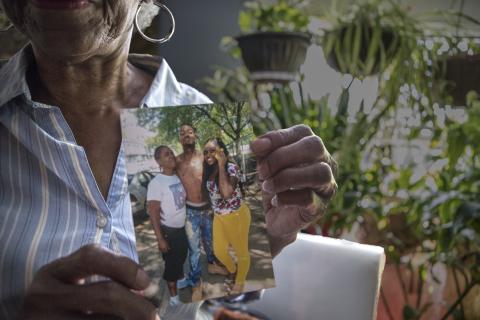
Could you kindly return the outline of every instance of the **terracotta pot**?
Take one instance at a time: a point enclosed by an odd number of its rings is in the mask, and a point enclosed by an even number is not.
[[[468,293],[461,302],[463,310],[463,319],[468,320],[480,320],[480,285],[476,284]],[[448,269],[447,277],[444,288],[443,297],[444,301],[448,301],[448,305],[451,305],[458,297],[457,286],[455,282],[455,276],[458,282],[458,287],[462,293],[468,284],[466,279],[462,275],[458,270],[455,275],[453,269]],[[471,280],[471,275],[467,272],[466,274],[469,280]]]
[[[236,39],[241,50],[243,60],[247,68],[250,72],[253,80],[260,80],[276,82],[283,82],[295,80],[301,67],[305,60],[307,51],[311,43],[311,37],[305,33],[283,32],[259,32],[238,36]]]
[[[437,267],[437,278],[440,279],[440,283],[435,282],[430,276],[424,282],[420,298],[418,292],[419,284],[417,272],[412,272],[404,266],[399,266],[399,272],[394,264],[387,264],[383,274],[381,288],[381,295],[379,300],[377,316],[377,320],[404,320],[404,307],[408,305],[416,308],[418,299],[420,302],[420,307],[428,303],[433,303],[420,319],[425,320],[436,320],[440,318],[444,311],[443,293],[447,275],[446,270],[440,266]],[[406,284],[406,296],[403,292],[401,281],[399,279],[399,274],[403,279],[403,283]]]
[[[404,320],[403,308],[406,304],[416,307],[419,296],[418,292],[419,284],[418,273],[415,267],[413,273],[402,265],[398,268],[393,264],[387,263],[382,277],[381,290],[377,313],[377,320]],[[420,320],[437,320],[444,316],[449,308],[458,297],[454,276],[452,270],[443,264],[439,263],[434,266],[433,271],[435,279],[429,272],[423,286],[422,293],[420,299],[420,306],[427,304],[432,304],[423,315]],[[480,286],[475,286],[465,298],[462,303],[464,311],[465,320],[480,320]],[[457,276],[460,290],[464,290],[466,284],[457,272]],[[407,294],[403,294],[402,284],[399,279],[399,274],[404,279],[403,282],[406,286]],[[420,254],[413,259],[417,261],[413,264],[424,263]]]

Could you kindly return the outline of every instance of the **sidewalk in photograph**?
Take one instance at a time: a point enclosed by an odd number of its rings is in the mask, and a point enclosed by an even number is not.
[[[252,199],[247,199],[252,213],[252,221],[250,229],[250,240],[249,245],[251,257],[251,266],[247,278],[247,282],[245,286],[245,291],[252,291],[274,286],[273,272],[271,264],[271,257],[265,231],[264,213],[260,201]],[[137,239],[137,248],[140,262],[151,278],[155,285],[148,294],[153,296],[152,300],[161,309],[159,314],[163,314],[167,305],[164,301],[168,301],[169,295],[166,283],[162,278],[162,272],[164,268],[164,262],[157,247],[157,241],[149,220],[147,219],[135,226]],[[212,297],[218,297],[225,296],[226,292],[224,286],[224,276],[208,274],[206,257],[202,249],[201,263],[202,267],[203,289],[204,296]],[[180,290],[180,297],[183,302],[191,302],[191,288]],[[188,265],[188,257],[186,263]]]

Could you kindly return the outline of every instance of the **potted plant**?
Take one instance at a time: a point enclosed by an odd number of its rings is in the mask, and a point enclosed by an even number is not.
[[[380,302],[379,319],[470,319],[477,319],[466,315],[475,313],[474,301],[478,299],[480,249],[480,206],[478,195],[480,186],[478,170],[480,163],[478,141],[480,132],[478,125],[480,118],[480,104],[474,93],[468,95],[470,101],[467,105],[467,121],[459,123],[453,120],[446,120],[445,125],[435,130],[440,134],[432,137],[430,142],[432,154],[427,157],[426,166],[430,168],[427,173],[421,176],[415,176],[413,167],[409,165],[401,168],[379,164],[374,167],[374,173],[383,167],[391,176],[395,177],[381,194],[372,193],[368,196],[371,203],[376,205],[384,201],[383,208],[389,208],[371,215],[373,222],[368,224],[374,230],[366,230],[370,233],[375,233],[374,243],[383,245],[387,250],[387,264],[382,282],[382,294]],[[444,162],[443,167],[433,168],[432,164]],[[402,296],[397,295],[400,289]],[[391,219],[396,216],[396,222]],[[402,225],[407,228],[397,228]]]
[[[331,108],[328,96],[315,101],[304,92],[301,80],[298,89],[290,84],[262,86],[269,99],[261,99],[256,90],[256,85],[247,77],[244,67],[231,72],[216,72],[209,86],[219,99],[235,100],[250,97],[254,112],[255,126],[263,130],[283,127],[302,122],[308,125],[323,138],[328,149],[339,163],[338,192],[319,224],[326,235],[351,235],[362,229],[366,235],[361,240],[385,247],[388,259],[382,286],[379,319],[424,319],[429,317],[437,319],[464,318],[475,312],[474,304],[478,299],[480,275],[480,235],[478,194],[480,185],[478,147],[478,102],[469,104],[467,123],[454,123],[448,121],[442,126],[432,106],[438,97],[431,84],[435,80],[431,66],[436,66],[441,43],[427,42],[430,38],[422,36],[431,30],[420,30],[403,27],[402,48],[402,56],[395,56],[379,80],[377,97],[370,108],[365,108],[363,100],[354,114],[348,112],[350,84],[341,92],[336,108]],[[393,159],[395,128],[403,128],[399,124],[387,125],[401,109],[411,111],[420,122],[401,138],[409,145],[414,145],[418,138],[427,139],[421,135],[426,128],[432,132],[431,143],[432,154],[425,159],[428,168],[448,160],[452,165],[417,176],[418,163],[399,166]],[[438,265],[450,275],[445,279],[438,279],[437,269]],[[445,109],[444,104],[439,104],[437,108]],[[442,23],[438,28],[446,27]]]
[[[324,33],[322,45],[327,63],[334,69],[342,73],[350,74],[358,79],[383,72],[395,59],[402,59],[411,54],[411,46],[416,46],[416,37],[422,34],[418,27],[418,22],[403,9],[391,1],[370,0],[350,5],[344,10],[337,11],[335,6],[326,17],[331,26]]]
[[[253,80],[266,80],[276,82],[290,81],[295,79],[301,66],[305,60],[307,50],[311,43],[311,35],[307,32],[310,18],[301,11],[303,0],[279,0],[271,4],[264,4],[260,2],[247,2],[245,11],[240,12],[239,23],[242,34],[235,39],[241,52],[241,56]]]

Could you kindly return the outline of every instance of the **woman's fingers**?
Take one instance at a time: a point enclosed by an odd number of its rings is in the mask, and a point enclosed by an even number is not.
[[[298,166],[301,164],[310,164],[316,162],[326,162],[326,158],[330,155],[326,154],[324,145],[320,137],[313,135],[310,136],[307,136],[291,144],[276,149],[260,161],[258,166],[259,176],[261,180],[267,179],[281,170],[293,166]]]
[[[307,166],[283,169],[273,176],[263,182],[262,187],[266,192],[278,194],[287,191],[293,191],[306,189],[310,189],[320,193],[325,193],[326,190],[330,190],[335,184],[332,171],[329,165],[323,162],[318,162]]]
[[[239,311],[235,311],[229,310],[223,307],[221,308],[215,312],[214,316],[214,320],[258,320],[258,319],[247,314],[243,313]]]
[[[61,315],[57,318],[47,318],[50,320],[57,320],[55,319],[62,320],[66,320],[64,319],[73,320],[120,320],[122,319],[117,316],[112,315],[88,314],[76,312],[74,314],[73,312],[69,312]]]
[[[49,313],[47,318],[37,317],[33,317],[21,318],[25,320],[36,319],[60,320],[67,320],[65,319],[72,320],[120,320],[122,319],[117,316],[111,315],[102,315],[96,314],[96,315],[77,312],[70,312],[64,311],[66,312],[62,312],[55,314],[53,314]]]
[[[277,207],[283,205],[292,205],[306,207],[312,204],[314,200],[313,193],[309,190],[298,190],[286,191],[274,196],[272,200],[272,204]]]
[[[326,149],[320,137],[316,136],[307,125],[298,125],[289,128],[266,133],[251,143],[251,150],[257,156],[259,177],[263,182],[263,202],[267,215],[267,229],[272,250],[273,257],[286,245],[295,240],[297,232],[306,226],[319,216],[326,209],[326,205],[336,192],[337,187],[334,177],[337,165]],[[314,193],[322,197],[321,201],[314,201]]]
[[[38,271],[26,294],[24,301],[24,313],[25,319],[53,319],[72,313],[79,317],[92,315],[91,319],[117,317],[121,319],[139,319],[152,320],[156,319],[155,307],[142,297],[131,291],[134,290],[141,290],[147,287],[149,283],[148,277],[138,264],[128,258],[117,255],[108,250],[95,245],[88,245],[68,256],[47,264]],[[84,285],[84,279],[93,275],[98,275],[110,278],[113,281],[105,281]],[[102,317],[95,317],[96,313]]]
[[[266,216],[267,227],[269,236],[276,238],[278,240],[283,238],[285,242],[289,243],[294,240],[298,230],[302,229],[319,217],[316,213],[316,207],[312,202],[308,207],[292,206],[282,206],[273,211],[269,211]]]
[[[155,307],[149,301],[120,284],[112,281],[104,281],[86,285],[78,286],[70,286],[69,290],[61,297],[63,306],[68,310],[75,311],[89,315],[96,319],[99,315],[110,316],[115,316],[121,319],[144,319],[153,320],[157,319]]]
[[[75,283],[80,280],[92,275],[99,275],[107,277],[128,287],[135,290],[141,290],[146,288],[150,284],[150,279],[144,270],[136,263],[132,260],[124,256],[118,255],[104,248],[97,245],[86,245],[71,255],[53,262],[49,267],[40,271],[49,273],[55,278],[67,282]]]
[[[260,159],[264,158],[266,156],[273,151],[284,146],[292,144],[300,140],[305,137],[313,135],[312,130],[308,126],[304,125],[297,125],[292,127],[275,131],[268,132],[252,142],[251,147],[252,152]]]

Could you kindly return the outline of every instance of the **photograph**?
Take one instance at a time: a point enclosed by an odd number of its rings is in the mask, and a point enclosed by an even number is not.
[[[255,138],[250,121],[250,109],[247,103],[231,103],[152,108],[127,109],[122,111],[121,120],[130,197],[140,264],[151,278],[154,284],[146,293],[161,310],[186,303],[241,294],[275,286],[271,253],[267,236],[260,186],[257,176],[255,158],[249,147],[250,142]]]
[[[480,0],[244,0],[240,1],[98,0],[0,0],[0,320],[112,319],[169,320],[480,320]]]

